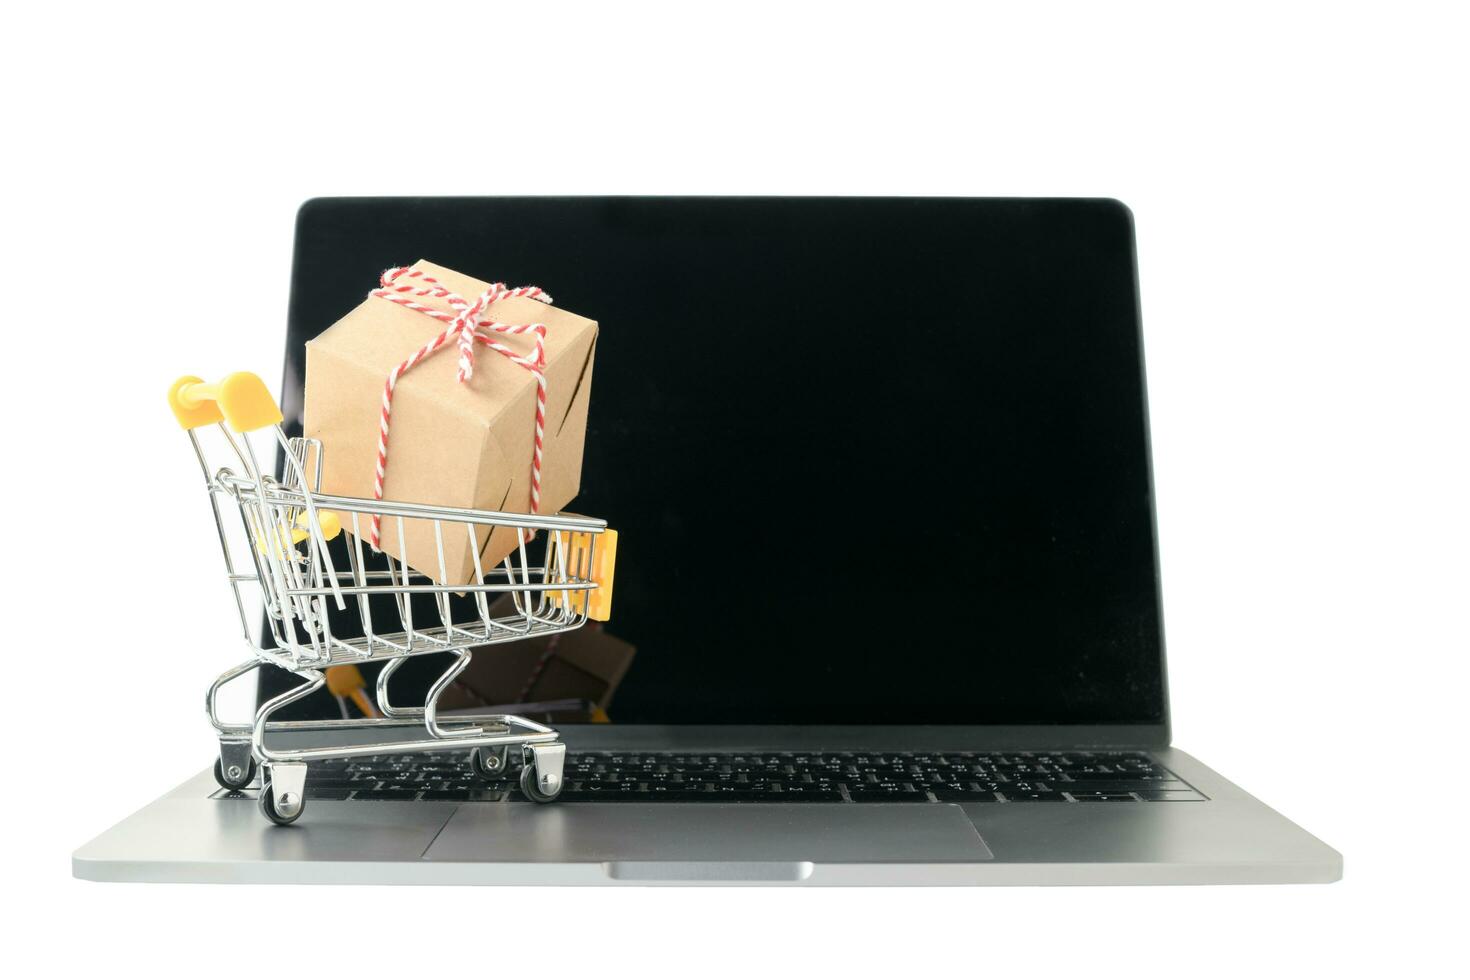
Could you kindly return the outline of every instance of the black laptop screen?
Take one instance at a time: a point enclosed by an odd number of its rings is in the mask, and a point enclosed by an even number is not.
[[[562,307],[600,321],[581,494],[570,509],[604,518],[621,533],[611,635],[634,647],[607,711],[617,723],[1026,724],[1157,723],[1164,709],[1157,575],[1131,223],[1125,208],[1108,201],[877,199],[586,199],[327,199],[310,202],[299,216],[284,405],[299,427],[304,343],[358,303],[382,269],[424,258],[482,279],[543,286]]]

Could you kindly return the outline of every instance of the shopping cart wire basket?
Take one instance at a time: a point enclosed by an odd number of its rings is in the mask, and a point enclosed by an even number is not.
[[[509,713],[439,716],[438,697],[468,665],[474,648],[573,630],[610,614],[617,537],[601,520],[569,515],[530,515],[328,495],[319,492],[324,453],[320,441],[285,436],[280,409],[259,376],[240,371],[213,385],[188,375],[173,384],[168,401],[191,443],[204,475],[228,578],[251,657],[221,674],[207,689],[207,713],[220,741],[215,777],[225,790],[244,791],[260,773],[259,802],[264,815],[278,825],[294,822],[304,810],[306,774],[310,761],[464,748],[479,776],[496,777],[506,772],[511,747],[522,750],[521,791],[530,801],[549,802],[561,792],[565,749],[555,729]],[[382,717],[312,721],[271,721],[272,714],[322,688],[330,668],[381,661],[375,697]],[[248,725],[222,722],[217,706],[220,689],[268,663],[295,674],[301,683],[260,705]],[[453,655],[448,666],[429,687],[422,706],[396,705],[389,696],[390,679],[407,658],[432,653]],[[411,569],[389,552],[405,555],[409,527],[430,530],[438,552],[438,578]],[[468,534],[476,581],[452,584],[445,569],[444,542]],[[480,565],[480,545],[497,527],[517,528],[518,546],[497,567]],[[350,742],[303,747],[269,744],[272,733],[351,731]],[[269,431],[284,464],[279,479],[263,470],[251,440]],[[200,437],[208,429],[217,429],[232,465],[212,470]],[[364,541],[375,516],[381,520],[381,558]],[[334,561],[330,544],[345,531],[345,567]],[[406,741],[401,735],[405,723],[423,725],[423,735]],[[234,510],[240,517],[238,532],[224,516]]]

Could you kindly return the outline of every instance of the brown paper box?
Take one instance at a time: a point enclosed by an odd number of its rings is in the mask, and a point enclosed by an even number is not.
[[[477,344],[473,375],[467,383],[457,381],[458,354],[452,342],[403,374],[395,387],[383,499],[529,514],[536,392],[533,374],[491,349]],[[380,298],[368,298],[308,344],[304,432],[323,443],[323,493],[372,499],[382,395],[388,373],[444,329],[443,322]],[[551,515],[567,505],[578,493],[597,329],[597,322],[528,298],[507,298],[492,305],[489,314],[501,323],[545,323],[548,386],[540,513]],[[443,525],[446,575],[442,577],[432,523],[406,519],[400,548],[396,518],[382,521],[381,548],[418,571],[447,584],[467,584],[475,579],[472,547],[479,550],[482,569],[488,572],[517,547],[517,533],[510,527],[478,528],[474,545],[463,525]],[[422,260],[414,265],[471,302],[490,284]],[[499,336],[510,348],[530,353],[533,343],[531,336]],[[359,526],[365,544],[370,538],[370,524],[364,515]],[[440,300],[425,303],[448,309]]]

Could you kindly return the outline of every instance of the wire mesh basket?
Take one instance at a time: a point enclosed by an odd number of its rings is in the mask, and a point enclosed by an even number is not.
[[[530,800],[545,803],[561,792],[564,749],[555,730],[517,715],[487,714],[440,719],[437,699],[469,663],[475,648],[572,630],[609,615],[617,536],[601,520],[570,515],[531,515],[327,495],[319,492],[324,448],[315,440],[286,437],[276,402],[257,376],[240,372],[213,386],[193,377],[181,378],[170,391],[170,403],[188,435],[205,478],[228,578],[251,658],[222,673],[208,689],[207,710],[221,742],[215,776],[226,790],[245,791],[261,771],[259,798],[266,817],[279,824],[294,822],[304,809],[307,765],[314,760],[464,747],[476,772],[490,777],[505,772],[510,747],[522,748],[521,792]],[[291,722],[269,720],[276,711],[322,688],[332,670],[381,660],[376,686],[378,718]],[[259,706],[250,725],[229,725],[218,717],[219,689],[267,663],[294,673],[301,683]],[[388,692],[392,675],[407,658],[434,653],[451,655],[449,665],[430,686],[422,706],[395,706]],[[517,545],[497,566],[481,567],[481,547],[496,528],[514,528]],[[473,558],[474,580],[453,582],[445,560],[445,541],[465,541]],[[355,729],[354,739],[344,744],[298,748],[297,730]],[[279,478],[262,469],[251,434],[269,433],[282,462]],[[428,572],[405,565],[411,539],[432,542],[439,561]],[[212,470],[200,435],[215,428],[233,464]],[[406,741],[387,730],[421,722],[424,736]],[[511,605],[493,614],[491,600],[508,594]],[[379,531],[377,549],[365,544],[369,524]],[[361,731],[385,730],[383,739],[364,738]],[[240,520],[234,531],[225,515],[233,510]]]

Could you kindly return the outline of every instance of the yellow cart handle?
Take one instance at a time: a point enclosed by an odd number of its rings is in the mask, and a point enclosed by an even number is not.
[[[283,415],[266,385],[257,375],[249,372],[236,372],[211,385],[196,376],[184,376],[175,381],[169,392],[169,404],[183,429],[192,429],[225,421],[237,432],[249,432],[283,422]]]

